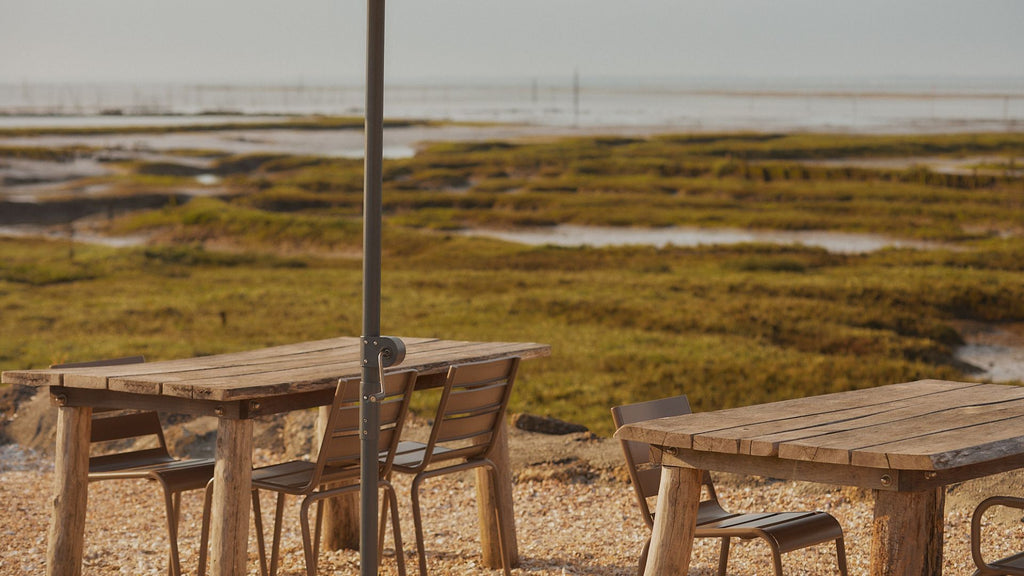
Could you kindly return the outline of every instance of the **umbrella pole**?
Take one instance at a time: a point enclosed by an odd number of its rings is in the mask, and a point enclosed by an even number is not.
[[[361,396],[360,544],[360,576],[376,576],[378,572],[377,542],[378,478],[378,444],[380,409],[378,400],[381,389],[379,359],[381,282],[382,174],[385,0],[367,0],[367,52],[365,126],[364,195],[363,318]]]

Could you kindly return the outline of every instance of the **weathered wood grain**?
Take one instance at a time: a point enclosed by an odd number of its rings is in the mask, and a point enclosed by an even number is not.
[[[616,433],[616,437],[662,446],[717,453],[775,457],[788,461],[803,461],[876,468],[914,470],[934,470],[955,468],[1005,457],[1022,451],[1021,440],[1024,434],[1024,387],[971,383],[960,383],[930,380],[733,409],[666,418],[623,427]]]
[[[104,389],[121,392],[223,402],[273,397],[334,388],[339,379],[352,381],[361,379],[361,347],[359,338],[343,337],[212,356],[112,367],[17,371],[4,372],[2,381],[37,386],[62,386],[80,389]],[[424,374],[445,370],[454,362],[478,361],[510,356],[532,358],[550,355],[550,349],[547,345],[528,343],[451,341],[432,338],[404,338],[407,349],[405,362],[391,369],[414,368]]]
[[[695,469],[667,467],[663,470],[656,507],[650,552],[643,576],[661,576],[688,573],[696,527],[698,504],[701,494],[701,482],[703,471]]]
[[[504,532],[509,549],[507,552],[513,568],[519,565],[518,541],[516,536],[513,499],[510,489],[513,485],[508,442],[507,426],[501,425],[498,439],[491,457],[497,468],[497,483],[501,488],[497,494],[493,491],[486,468],[477,468],[475,472],[477,491],[478,522],[483,553],[483,563],[489,568],[500,569],[502,565],[500,541],[496,518],[494,512],[495,506],[500,506]]]
[[[62,407],[58,409],[57,431],[57,452],[55,456],[53,509],[49,530],[47,576],[80,576],[87,502],[89,443],[92,409],[85,407]]]
[[[875,498],[870,576],[940,576],[942,572],[943,521],[944,489],[939,488],[921,492],[874,492]]]
[[[252,420],[237,420],[221,418],[219,422],[216,444],[216,461],[213,482],[213,504],[211,514],[211,529],[210,544],[213,576],[232,576],[246,574],[247,542],[252,469]]]

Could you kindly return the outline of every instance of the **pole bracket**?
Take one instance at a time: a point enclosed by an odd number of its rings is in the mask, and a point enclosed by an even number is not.
[[[362,362],[365,369],[377,369],[379,392],[367,395],[365,399],[372,402],[382,400],[384,396],[384,377],[383,372],[384,368],[397,365],[404,361],[406,353],[406,348],[403,341],[396,337],[386,336],[364,337],[362,339],[362,347],[363,353]]]

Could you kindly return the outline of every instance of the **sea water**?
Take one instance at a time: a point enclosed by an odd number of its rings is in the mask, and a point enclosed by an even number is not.
[[[385,117],[482,122],[519,123],[565,127],[661,126],[687,131],[751,130],[759,131],[800,130],[876,133],[910,133],[1020,129],[1024,126],[1024,77],[999,78],[665,79],[585,79],[515,79],[457,83],[389,81],[385,88]],[[360,84],[305,85],[104,84],[0,83],[0,127],[59,125],[116,125],[204,123],[262,120],[268,115],[362,115],[365,95]]]

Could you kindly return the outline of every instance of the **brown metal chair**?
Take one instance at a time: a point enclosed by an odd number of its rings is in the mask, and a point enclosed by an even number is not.
[[[973,559],[978,568],[974,576],[1019,576],[1024,575],[1024,552],[1013,555],[993,562],[986,562],[983,557],[981,549],[981,529],[982,517],[988,509],[995,506],[1006,507],[1024,510],[1024,498],[1004,496],[994,496],[982,501],[975,510],[972,517],[971,532],[971,546]]]
[[[492,493],[497,495],[502,488],[497,480],[497,467],[489,458],[497,441],[519,363],[519,357],[501,360],[457,365],[450,367],[440,398],[435,419],[427,443],[404,441],[399,444],[393,467],[393,471],[414,475],[411,488],[411,496],[420,574],[426,576],[427,568],[419,496],[419,486],[424,479],[484,466],[489,472]],[[495,513],[497,520],[500,550],[504,574],[510,575],[507,538],[504,532],[500,498],[495,498]],[[434,463],[453,462],[445,466],[429,469]]]
[[[277,572],[285,494],[303,496],[300,515],[306,571],[308,576],[316,575],[324,499],[341,494],[360,490],[360,407],[359,384],[339,382],[316,461],[295,460],[253,469],[252,477],[254,513],[261,564],[261,573],[266,574],[262,519],[259,504],[258,489],[278,492],[269,571],[270,576]],[[395,490],[387,479],[407,413],[410,396],[416,379],[416,371],[403,371],[383,376],[384,397],[380,402],[378,487],[385,489],[392,517],[398,573],[405,576],[405,566]],[[200,574],[204,574],[212,491],[207,489],[200,561]],[[378,555],[382,554],[387,508],[382,510],[378,543]],[[310,535],[309,505],[317,503],[314,535]]]
[[[168,573],[172,576],[179,576],[181,572],[178,544],[178,527],[180,515],[180,496],[182,492],[204,488],[213,475],[214,461],[210,459],[177,459],[169,454],[159,417],[156,412],[94,408],[91,423],[89,468],[88,477],[89,482],[112,480],[135,479],[149,479],[159,483],[164,495],[169,541]],[[130,364],[144,362],[142,355],[116,359],[54,365],[50,368],[80,368]],[[151,444],[154,438],[157,445],[153,447],[143,447]],[[128,448],[122,448],[128,442]]]
[[[722,538],[718,570],[719,576],[725,576],[731,537],[738,537],[743,539],[762,538],[771,546],[775,575],[783,575],[781,554],[795,550],[831,541],[835,542],[839,573],[845,576],[847,572],[845,549],[842,528],[835,518],[825,512],[809,512],[729,513],[720,506],[710,475],[705,471],[703,485],[707,498],[699,503],[695,538]],[[654,516],[648,500],[657,496],[660,486],[661,467],[651,463],[649,444],[622,440],[622,444],[630,476],[645,523],[653,530]],[[615,427],[641,421],[692,413],[687,399],[685,395],[611,408]],[[650,545],[649,537],[639,559],[639,571],[643,574]]]

